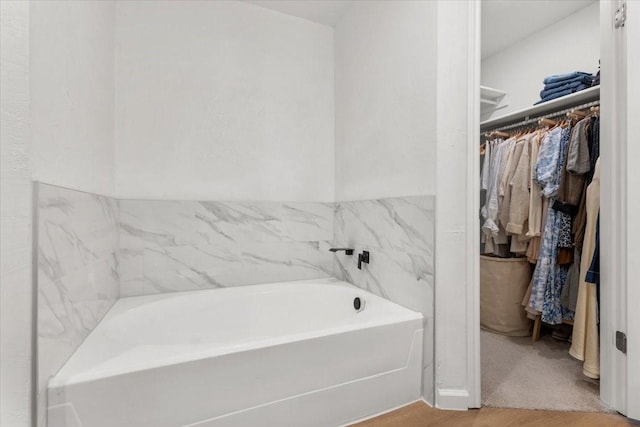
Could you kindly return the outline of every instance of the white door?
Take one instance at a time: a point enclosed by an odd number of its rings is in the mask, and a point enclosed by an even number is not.
[[[601,346],[601,398],[603,402],[631,418],[640,419],[640,245],[640,223],[637,218],[640,211],[640,101],[640,83],[638,79],[640,71],[640,1],[602,0],[601,5],[601,56],[602,66],[601,111],[601,148],[602,176],[601,199],[601,262],[602,276],[601,297],[602,315],[600,320]],[[626,334],[626,353],[616,340],[622,334]],[[623,12],[624,3],[626,21],[622,26]]]

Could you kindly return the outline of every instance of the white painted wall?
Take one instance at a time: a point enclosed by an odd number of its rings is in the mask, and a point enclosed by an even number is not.
[[[31,412],[30,404],[32,348],[30,339],[32,324],[31,245],[31,177],[29,161],[30,152],[29,135],[29,3],[17,1],[0,1],[0,68],[1,72],[0,113],[0,332],[0,426],[25,427],[30,426]]]
[[[331,28],[243,2],[157,2],[139,1],[116,3],[116,192],[119,197],[153,199],[312,201],[332,201],[334,184],[333,33]]]
[[[482,61],[481,81],[483,85],[506,91],[508,95],[508,107],[499,110],[492,115],[498,116],[529,107],[540,99],[540,91],[544,88],[543,79],[550,75],[576,71],[597,73],[600,54],[599,12],[599,4],[596,2],[585,8]]]
[[[32,1],[31,5],[30,46],[31,123],[33,147],[33,179],[48,183],[106,195],[113,195],[114,181],[114,3],[107,1],[73,2],[53,1]]]
[[[436,39],[436,2],[396,1],[392,2],[360,1],[354,3],[342,18],[335,30],[335,41],[336,155],[335,160],[336,176],[335,189],[336,201],[344,201],[425,194],[435,194],[435,113],[436,63],[435,59]]]

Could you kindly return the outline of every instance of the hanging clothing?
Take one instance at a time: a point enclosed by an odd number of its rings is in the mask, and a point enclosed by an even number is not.
[[[507,257],[510,255],[509,250],[509,240],[504,227],[500,224],[499,217],[501,210],[504,193],[503,178],[512,152],[511,151],[515,142],[514,137],[506,140],[498,139],[486,144],[490,147],[485,153],[485,158],[482,181],[483,189],[486,190],[486,201],[481,210],[483,222],[482,228],[484,245],[484,253],[491,254],[502,257]]]
[[[560,225],[561,218],[558,211],[549,207],[541,246],[540,253],[534,273],[531,289],[531,295],[528,306],[541,313],[542,322],[553,324],[561,324],[565,313],[560,303],[560,296],[563,284],[566,280],[567,268],[557,264],[558,244],[558,233],[556,232]],[[571,126],[565,129],[557,128],[550,131],[543,142],[535,169],[535,180],[543,187],[542,194],[549,199],[552,206],[559,184],[563,162],[559,159],[564,159],[568,146],[571,133]]]
[[[573,230],[574,238],[574,246],[579,249],[582,249],[586,224],[586,192],[587,185],[591,183],[595,170],[595,164],[599,156],[599,117],[595,116],[590,119],[591,121],[588,127],[587,132],[590,163],[590,171],[586,173],[587,177],[583,187],[582,196],[579,203],[577,213],[574,218]]]
[[[532,141],[536,134],[527,134],[518,141],[520,154],[513,174],[510,182],[511,190],[511,200],[507,223],[505,227],[507,232],[517,235],[521,235],[526,232],[525,227],[529,216],[530,198],[529,184],[531,173],[531,165]]]
[[[596,317],[596,321],[599,325],[600,301],[600,274],[599,239],[599,213],[598,218],[596,223],[595,242],[594,251],[592,259],[588,270],[585,276],[585,280],[586,282],[594,284],[596,288],[596,296],[597,306]]]
[[[568,310],[575,312],[576,308],[580,278],[581,251],[576,247],[574,250],[573,262],[569,268],[565,285],[561,294],[561,304]]]
[[[564,150],[561,153],[561,140],[564,136],[569,137],[569,131],[563,132],[562,128],[558,127],[549,132],[542,143],[534,171],[534,180],[542,189],[542,193],[543,197],[550,198],[556,195],[559,185],[558,164],[562,162],[560,159]]]
[[[569,352],[575,358],[584,362],[583,367],[583,373],[590,378],[599,378],[599,334],[597,322],[598,315],[597,310],[597,295],[595,285],[586,281],[585,277],[591,263],[595,250],[595,243],[596,227],[600,201],[600,164],[598,159],[596,163],[592,183],[587,187],[586,204],[586,224],[580,268],[580,281],[576,306],[572,339],[572,344]]]
[[[530,263],[535,264],[539,258],[542,241],[542,234],[531,238],[529,243],[529,247],[526,254],[528,259]],[[547,219],[547,215],[549,208],[549,199],[543,198],[541,206],[542,213],[541,220],[541,231],[545,228]]]
[[[598,285],[600,284],[600,280],[599,245],[599,215],[596,223],[595,242],[594,251],[592,259],[588,270],[585,277],[585,281],[591,283]]]
[[[516,168],[519,162],[522,153],[525,140],[521,139],[515,141],[509,153],[504,174],[501,181],[500,188],[501,204],[499,217],[501,226],[507,230],[510,219],[511,210],[512,186],[512,181],[516,172]]]
[[[511,235],[510,248],[510,252],[516,254],[525,254],[528,246],[528,239],[524,233],[524,223],[528,214],[528,209],[529,193],[526,180],[528,169],[529,159],[528,161],[529,141],[533,135],[528,133],[518,139],[515,143],[510,161],[505,173],[505,186],[500,215],[500,223],[508,235]],[[520,184],[515,187],[514,184]]]
[[[573,251],[572,226],[571,216],[564,212],[558,212],[558,227],[557,231],[558,235],[558,247],[557,264],[569,266],[573,261],[574,249]]]
[[[488,238],[498,234],[499,230],[497,223],[498,211],[498,181],[500,177],[498,173],[501,165],[502,157],[504,150],[504,141],[500,140],[496,140],[487,144],[488,148],[485,154],[485,165],[483,168],[483,176],[482,180],[483,188],[486,192],[486,204],[481,209],[481,213],[484,220],[482,227],[482,231]]]
[[[573,216],[577,213],[587,177],[587,174],[590,170],[589,141],[587,133],[587,128],[591,121],[589,117],[578,122],[573,128],[570,141],[565,160],[566,166],[563,168],[557,198],[552,207],[557,210]]]
[[[500,219],[501,213],[508,209],[509,200],[505,206],[505,200],[504,200],[507,189],[508,179],[508,175],[511,171],[511,167],[516,142],[516,138],[510,138],[503,143],[504,147],[503,155],[498,172],[498,213],[497,218],[498,234],[493,236],[494,243],[500,245],[506,245],[508,257],[508,249],[509,239],[504,226]]]
[[[542,203],[542,188],[533,178],[533,174],[540,150],[540,146],[547,134],[547,130],[540,130],[534,134],[530,141],[530,161],[527,173],[528,177],[529,197],[528,228],[526,235],[531,238],[536,237],[540,237],[542,229],[542,218],[543,214]]]
[[[590,166],[590,170],[587,174],[587,184],[591,183],[593,176],[595,172],[595,163],[599,157],[599,128],[600,116],[595,116],[591,118],[591,123],[588,129],[589,148]]]

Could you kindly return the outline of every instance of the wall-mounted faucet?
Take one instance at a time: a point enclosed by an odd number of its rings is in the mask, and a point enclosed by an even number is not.
[[[329,250],[332,252],[345,251],[345,254],[348,255],[352,255],[354,251],[354,249],[352,248],[330,248]]]
[[[369,262],[369,252],[367,251],[363,251],[362,253],[358,255],[358,269],[362,270],[362,263],[364,263],[368,264]]]

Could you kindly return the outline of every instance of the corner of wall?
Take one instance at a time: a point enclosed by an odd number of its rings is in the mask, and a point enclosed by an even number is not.
[[[30,36],[29,32],[30,16],[30,3],[19,1],[0,1],[0,24],[1,80],[0,107],[2,119],[0,123],[0,168],[2,172],[0,196],[0,252],[2,259],[0,274],[0,396],[0,426],[28,427],[37,421],[34,416],[36,401],[34,397],[35,383],[31,377],[35,362],[32,333],[33,323],[33,299],[31,238],[32,234],[31,205],[32,201],[31,172],[29,56]]]

